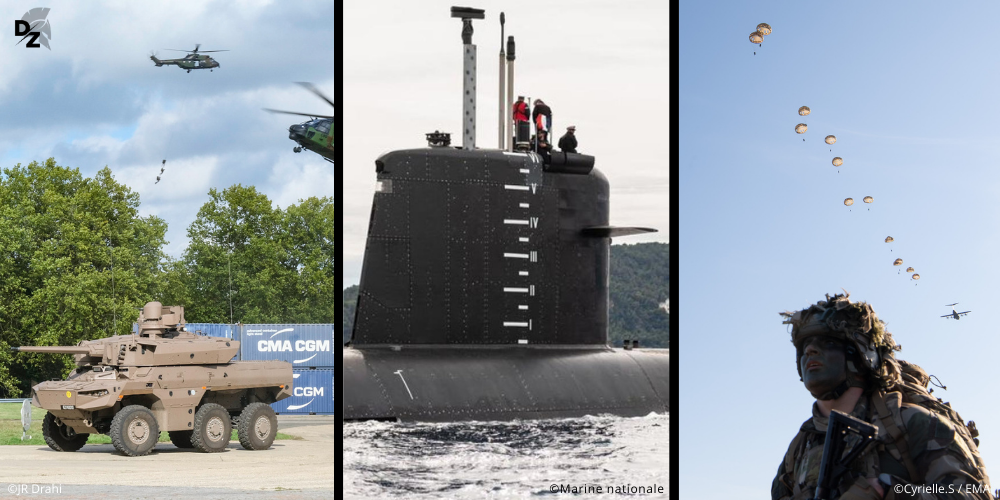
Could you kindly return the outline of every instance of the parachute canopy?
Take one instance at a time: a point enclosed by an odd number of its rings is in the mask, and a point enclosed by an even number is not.
[[[832,160],[832,164],[837,167],[841,166],[843,163],[843,161],[841,157],[836,157]]]
[[[796,125],[795,129],[796,133],[801,134],[805,133],[807,129],[807,125],[803,123],[799,123],[801,124]]]
[[[807,106],[801,106],[798,110],[798,114],[801,116],[805,116],[809,115],[811,111],[809,107]]]
[[[843,201],[846,206],[850,206],[854,204],[853,198],[847,198]]]
[[[762,43],[763,37],[762,33],[758,31],[754,31],[756,32],[751,33],[749,37],[749,41],[751,41],[751,43],[758,44]]]
[[[862,200],[866,203],[872,203],[873,201],[873,197],[869,196],[865,196]]]
[[[909,272],[914,272],[914,268],[912,267],[908,267],[906,270],[906,272],[911,273]]]
[[[836,143],[836,137],[833,135],[828,135],[824,139],[827,144],[832,145]]]
[[[918,274],[913,274],[912,277],[913,280],[918,280],[920,279],[920,275]]]
[[[890,236],[888,236],[885,238],[885,242],[887,243],[891,243],[890,242],[894,241],[894,238]]]
[[[766,23],[761,23],[757,25],[757,30],[763,35],[768,35],[772,32],[770,25]]]
[[[893,265],[896,266],[900,266],[903,262],[904,261],[900,258],[898,258],[894,261]]]

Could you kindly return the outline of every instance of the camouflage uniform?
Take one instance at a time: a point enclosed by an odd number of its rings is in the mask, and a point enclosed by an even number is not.
[[[851,304],[845,296],[837,295],[797,313],[783,313],[793,326],[793,342],[801,341],[800,335],[811,326],[813,333],[851,339],[861,339],[857,331],[882,341],[860,346],[861,352],[879,353],[868,367],[874,375],[850,415],[878,427],[877,443],[850,464],[849,471],[840,476],[839,482],[832,485],[830,497],[844,500],[879,499],[878,493],[865,478],[891,477],[892,486],[882,485],[887,499],[904,498],[933,499],[972,499],[991,500],[987,475],[980,456],[966,428],[958,429],[948,414],[940,414],[914,403],[937,399],[920,393],[917,387],[929,379],[919,368],[894,358],[892,351],[899,349],[866,303]],[[803,423],[789,447],[772,483],[772,500],[812,498],[817,484],[828,421],[814,402],[812,418]],[[823,334],[814,328],[819,321],[810,315],[828,322],[832,329]],[[946,412],[953,412],[950,407],[934,406]],[[847,313],[832,317],[830,310]],[[908,485],[906,490],[898,491],[898,484]],[[873,336],[868,330],[877,330]],[[851,311],[856,312],[852,321]]]

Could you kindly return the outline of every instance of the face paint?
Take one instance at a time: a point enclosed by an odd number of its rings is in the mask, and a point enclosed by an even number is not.
[[[845,344],[836,338],[828,336],[816,336],[806,340],[802,347],[802,355],[799,361],[804,385],[814,396],[824,394],[834,389],[847,379]]]

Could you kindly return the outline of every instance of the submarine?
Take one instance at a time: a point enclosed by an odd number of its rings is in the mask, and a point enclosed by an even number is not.
[[[453,147],[448,133],[428,133],[426,147],[391,151],[375,160],[377,182],[367,236],[353,331],[342,352],[343,421],[443,421],[566,418],[603,414],[634,416],[669,412],[669,349],[611,348],[608,338],[610,238],[655,231],[649,228],[609,226],[609,183],[591,155],[531,150],[524,130],[516,131],[508,118],[513,102],[514,37],[509,37],[505,54],[502,33],[500,67],[508,72],[507,86],[501,85],[498,148],[475,147],[476,46],[472,44],[472,20],[485,18],[485,10],[452,6],[451,16],[463,22],[463,145]]]

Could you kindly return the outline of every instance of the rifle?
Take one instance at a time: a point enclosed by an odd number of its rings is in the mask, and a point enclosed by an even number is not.
[[[850,463],[859,455],[867,449],[869,444],[877,439],[877,430],[875,426],[837,410],[831,410],[826,437],[814,500],[828,500],[831,487],[840,476],[847,471]],[[845,455],[848,434],[857,434],[861,440]]]

